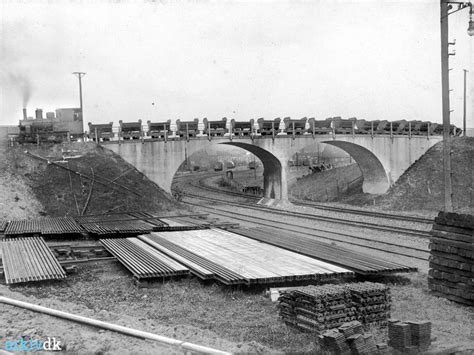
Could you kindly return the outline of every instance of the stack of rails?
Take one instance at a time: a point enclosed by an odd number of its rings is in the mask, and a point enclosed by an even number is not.
[[[136,238],[129,238],[125,239],[100,239],[101,244],[112,254],[138,279],[187,275],[189,274],[189,269],[181,264]]]
[[[207,270],[206,277],[212,277],[226,284],[238,284],[277,283],[302,280],[324,280],[350,277],[354,274],[346,269],[263,243],[227,231],[215,229],[175,232],[155,232],[147,236],[140,236],[139,238],[189,267],[193,273],[193,264],[197,264],[201,269]],[[197,272],[198,277],[202,272]]]
[[[365,282],[363,283],[353,283],[338,285],[308,286],[294,289],[284,290],[279,298],[280,317],[288,325],[306,331],[319,333],[324,330],[336,328],[347,322],[357,321],[365,325],[371,325],[386,326],[390,313],[390,291],[388,287],[382,284]]]
[[[431,231],[430,246],[430,266],[428,282],[429,288],[433,294],[444,297],[453,301],[467,305],[474,306],[474,240],[473,233],[474,227],[473,216],[460,214],[440,212]]]
[[[62,217],[58,218],[49,218],[30,220],[14,220],[9,222],[4,232],[5,234],[10,236],[24,234],[41,234],[45,235],[58,234],[78,234],[83,232],[83,230],[79,224],[72,218],[68,217]]]
[[[100,235],[117,234],[133,234],[148,233],[153,230],[154,226],[148,223],[141,220],[130,220],[126,221],[112,221],[90,222],[85,222],[81,221],[81,226],[88,232],[92,234]]]
[[[168,231],[183,231],[201,229],[207,229],[211,226],[209,222],[197,221],[195,219],[185,216],[182,217],[176,216],[172,217],[161,217],[158,219],[166,225],[159,230]]]
[[[3,233],[5,230],[7,226],[8,222],[5,220],[0,220],[0,233]]]
[[[189,230],[209,228],[209,223],[196,220],[187,216],[159,217],[153,213],[141,212],[124,213],[86,216],[48,218],[29,220],[0,221],[0,232],[10,237],[25,235],[27,236],[37,234],[48,235],[71,234],[80,234],[86,232],[97,235],[118,234],[137,234],[148,233],[152,231],[175,230]]]
[[[411,267],[381,259],[370,255],[352,251],[346,248],[329,244],[296,234],[286,233],[285,234],[263,227],[258,228],[244,229],[237,229],[236,233],[240,234],[249,238],[276,246],[313,258],[331,263],[348,269],[358,274],[366,275],[417,271],[416,268]]]
[[[8,240],[0,242],[0,247],[2,254],[3,267],[6,281],[7,284],[19,283],[24,282],[57,279],[61,279],[66,277],[65,272],[43,239],[43,238],[34,237],[32,238],[19,238],[12,240]]]

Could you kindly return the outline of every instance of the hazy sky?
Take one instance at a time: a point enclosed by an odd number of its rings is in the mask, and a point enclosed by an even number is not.
[[[35,107],[53,112],[57,107],[79,107],[78,82],[72,71],[88,72],[83,79],[84,114],[85,124],[123,121],[207,118],[218,119],[225,116],[238,119],[313,116],[320,119],[335,116],[375,119],[417,119],[441,122],[440,33],[438,0],[385,1],[139,1],[13,1],[1,0],[0,59],[1,101],[0,124],[16,124],[22,116],[21,109],[25,103],[32,117]],[[469,16],[467,9],[450,16],[450,39],[456,38],[456,56],[451,57],[452,122],[462,127],[462,68],[469,69],[468,126],[473,127],[474,38],[466,36]]]

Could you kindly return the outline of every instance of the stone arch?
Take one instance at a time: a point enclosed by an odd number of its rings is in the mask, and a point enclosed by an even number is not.
[[[323,143],[335,146],[343,150],[352,156],[357,163],[362,173],[364,179],[363,186],[363,192],[377,194],[385,193],[389,189],[390,185],[389,178],[383,165],[376,155],[366,148],[357,144],[345,141],[332,140],[334,141],[323,141]]]
[[[219,144],[234,146],[241,148],[250,152],[259,158],[263,165],[264,169],[264,197],[278,199],[286,198],[286,186],[283,186],[282,175],[282,165],[280,161],[277,157],[267,150],[258,146],[251,144],[239,142],[224,142]]]

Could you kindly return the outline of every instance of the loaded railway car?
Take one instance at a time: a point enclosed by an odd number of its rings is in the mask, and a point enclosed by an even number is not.
[[[289,135],[301,135],[305,133],[305,131],[307,119],[308,118],[304,117],[300,119],[292,119],[289,117],[287,117],[283,119],[285,126],[284,132],[285,132]]]
[[[279,132],[280,128],[280,123],[281,119],[280,118],[276,118],[273,120],[264,120],[264,118],[259,118],[257,121],[258,125],[259,129],[258,127],[257,133],[259,133],[263,136],[268,135],[276,136]]]
[[[139,120],[136,122],[123,122],[121,119],[119,122],[120,127],[119,128],[119,137],[122,137],[123,139],[136,140],[140,139],[142,136],[142,122],[143,121]]]
[[[226,128],[227,118],[225,117],[218,121],[210,121],[206,118],[205,117],[203,121],[204,127],[203,133],[207,135],[214,136],[224,136],[228,131],[227,126]]]
[[[170,129],[171,120],[167,120],[166,122],[155,122],[147,121],[148,126],[148,130],[147,135],[148,136],[152,138],[164,138],[168,136],[172,133]]]
[[[110,141],[110,140],[114,138],[114,133],[112,129],[113,123],[114,122],[111,122],[107,124],[93,124],[89,122],[88,124],[89,128],[88,138],[94,140]]]
[[[192,121],[181,121],[179,118],[176,122],[177,129],[176,130],[176,135],[182,138],[185,137],[187,138],[192,137],[196,137],[199,132],[198,127],[199,120],[196,118]]]
[[[252,118],[250,121],[242,122],[238,122],[233,119],[231,121],[231,125],[232,133],[237,136],[248,136],[254,133],[254,121]]]
[[[307,132],[313,134],[327,134],[332,132],[331,121],[330,119],[322,120],[317,120],[313,117],[308,120],[309,124],[309,128]]]

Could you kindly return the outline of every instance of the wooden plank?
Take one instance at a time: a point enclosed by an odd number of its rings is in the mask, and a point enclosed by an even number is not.
[[[435,237],[469,243],[473,243],[474,239],[472,230],[464,229],[465,230],[455,229],[451,228],[447,226],[438,225],[434,225],[432,230],[430,232],[431,235]],[[461,231],[466,232],[462,233]]]

